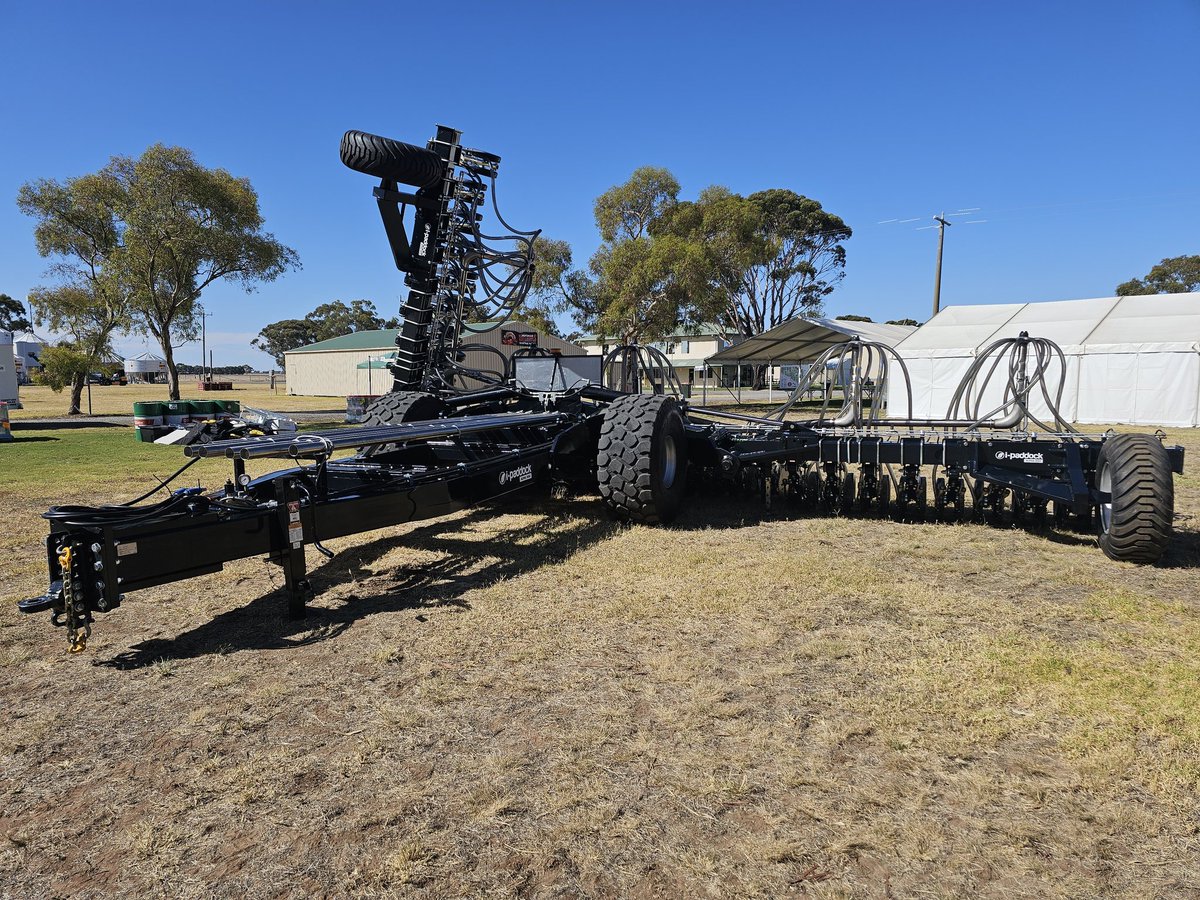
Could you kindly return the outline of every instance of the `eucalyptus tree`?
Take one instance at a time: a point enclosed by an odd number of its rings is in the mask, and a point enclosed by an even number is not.
[[[17,206],[37,221],[33,232],[38,253],[55,261],[47,273],[59,279],[57,285],[35,288],[29,296],[35,318],[54,331],[68,336],[67,346],[57,355],[62,364],[55,368],[55,379],[71,387],[69,414],[78,414],[87,372],[95,369],[111,349],[112,336],[133,326],[133,311],[129,289],[113,262],[121,248],[120,194],[112,180],[100,174],[90,174],[60,182],[45,179],[23,185],[18,193]]]
[[[296,253],[264,230],[257,195],[249,180],[198,164],[190,150],[155,143],[138,158],[115,156],[98,172],[63,181],[43,180],[23,186],[17,201],[22,210],[39,220],[35,232],[40,253],[61,258],[65,283],[86,284],[100,297],[116,291],[130,314],[132,327],[156,338],[167,364],[170,396],[179,398],[178,372],[173,355],[178,342],[194,339],[198,328],[197,301],[206,287],[221,279],[237,283],[248,292],[300,265]]]

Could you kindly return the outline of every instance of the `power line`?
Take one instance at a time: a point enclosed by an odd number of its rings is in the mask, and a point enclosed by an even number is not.
[[[959,223],[950,222],[949,219],[976,215],[981,211],[980,207],[960,208],[953,212],[948,214],[944,212],[932,218],[935,224],[918,226],[915,231],[935,229],[939,230],[938,239],[933,300],[933,315],[936,316],[940,310],[940,299],[945,229],[954,224],[979,224],[986,223],[987,219],[973,219]],[[903,224],[923,220],[924,217],[901,218],[883,220],[877,223],[881,225],[888,224]]]

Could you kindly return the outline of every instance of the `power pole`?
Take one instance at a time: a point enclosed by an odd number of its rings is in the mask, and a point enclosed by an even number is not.
[[[947,221],[943,212],[940,216],[934,218],[938,224],[939,232],[936,269],[933,303],[933,315],[936,316],[940,309],[940,292],[944,238],[944,228],[952,224]]]
[[[212,314],[204,311],[201,306],[202,332],[202,353],[201,366],[202,370],[201,377],[204,382],[211,380],[208,374],[205,370],[206,362],[209,359],[206,347],[206,321]],[[209,369],[212,369],[210,364]]]

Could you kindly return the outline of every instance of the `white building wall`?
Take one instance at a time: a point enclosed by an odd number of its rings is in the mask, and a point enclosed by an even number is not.
[[[0,401],[7,402],[14,406],[19,408],[17,382],[13,340],[10,332],[0,330]]]
[[[293,395],[343,397],[354,395],[380,395],[390,390],[392,385],[391,375],[386,368],[358,369],[359,364],[386,356],[395,350],[394,344],[389,343],[382,346],[362,349],[311,351],[299,350],[285,353],[285,368],[288,393]],[[497,349],[508,358],[518,347],[501,345],[499,328],[485,333],[472,333],[464,336],[464,344],[483,344]],[[499,361],[494,353],[482,350],[468,351],[464,362],[466,366],[482,370],[496,371]],[[579,355],[583,348],[554,336],[539,334],[539,347],[549,350],[557,350],[567,355]],[[528,333],[534,329],[506,323],[505,328]],[[477,383],[469,386],[483,386]]]

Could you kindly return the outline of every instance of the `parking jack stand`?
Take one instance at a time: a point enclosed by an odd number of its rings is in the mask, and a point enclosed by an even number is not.
[[[303,527],[299,494],[296,480],[291,478],[276,480],[275,487],[279,528],[281,537],[279,559],[284,572],[287,601],[286,617],[295,621],[306,617],[306,601],[312,594],[312,588],[307,578]]]

